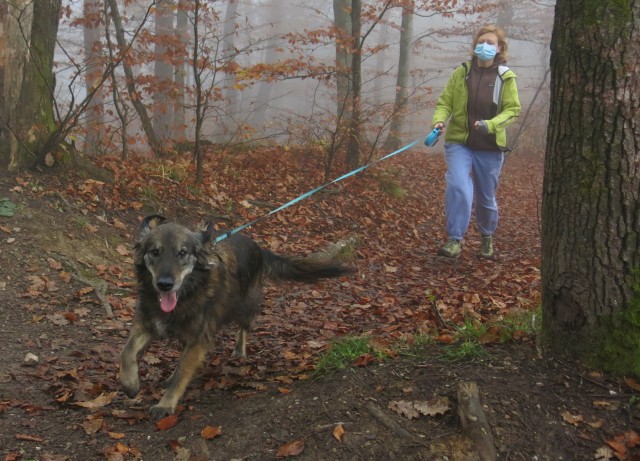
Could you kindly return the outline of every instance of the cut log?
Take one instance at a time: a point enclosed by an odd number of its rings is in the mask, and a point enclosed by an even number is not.
[[[463,382],[459,384],[457,393],[458,403],[458,414],[460,418],[464,432],[474,444],[481,461],[496,461],[497,454],[493,438],[490,427],[480,401],[478,386],[472,382]]]

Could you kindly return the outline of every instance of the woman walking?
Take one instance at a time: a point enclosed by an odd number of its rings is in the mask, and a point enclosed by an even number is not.
[[[458,258],[462,252],[461,243],[469,226],[474,196],[476,200],[475,215],[477,226],[481,236],[479,256],[486,258],[493,258],[493,238],[498,222],[498,211],[496,195],[501,168],[504,160],[504,152],[508,151],[505,128],[516,120],[521,108],[516,83],[516,76],[506,65],[508,46],[504,31],[496,25],[487,25],[477,32],[472,43],[472,59],[455,69],[437,103],[431,125],[445,131],[445,122],[450,121],[445,134],[445,153],[447,166],[445,199],[446,225],[449,240],[437,253],[450,258]]]

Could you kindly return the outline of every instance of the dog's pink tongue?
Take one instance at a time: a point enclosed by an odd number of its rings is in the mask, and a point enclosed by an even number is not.
[[[161,309],[166,313],[171,312],[175,307],[177,303],[177,297],[176,293],[172,292],[170,293],[164,293],[160,295],[160,301]]]

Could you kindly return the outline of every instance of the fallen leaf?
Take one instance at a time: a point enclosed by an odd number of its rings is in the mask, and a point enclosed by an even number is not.
[[[100,408],[111,403],[117,394],[117,392],[110,392],[112,393],[102,394],[93,400],[81,402],[73,402],[74,405],[89,409],[95,409]]]
[[[445,397],[436,397],[428,401],[414,402],[413,406],[417,411],[426,416],[434,416],[443,415],[451,409],[450,404],[448,397],[444,396]]]
[[[103,419],[101,418],[96,418],[96,419],[85,421],[81,424],[85,432],[85,433],[89,435],[94,434],[100,430],[103,424]]]
[[[335,439],[342,443],[344,434],[345,432],[344,428],[342,424],[338,424],[334,429],[333,431],[333,435]]]
[[[593,401],[593,406],[596,408],[600,408],[605,409],[610,411],[614,411],[618,410],[620,406],[620,402],[616,401],[609,401],[599,400],[597,401]]]
[[[156,424],[156,428],[158,431],[162,431],[167,430],[173,427],[177,424],[178,420],[178,416],[176,415],[170,415],[166,417],[159,420]]]
[[[48,264],[51,269],[56,270],[61,270],[63,267],[61,263],[56,260],[52,258],[48,258]]]
[[[365,353],[356,358],[356,359],[353,363],[354,366],[359,367],[364,367],[370,364],[374,359],[373,355],[370,353]]]
[[[207,426],[201,431],[201,437],[207,440],[208,440],[212,439],[221,435],[222,431],[221,432],[221,427],[217,427]]]
[[[123,245],[121,244],[116,247],[116,252],[122,256],[125,256],[130,255],[130,251]]]
[[[118,440],[122,439],[126,437],[126,434],[122,433],[112,432],[107,432],[108,435],[111,439]]]
[[[305,443],[303,439],[300,439],[281,446],[278,450],[275,457],[279,458],[290,457],[299,455],[303,452],[305,447]]]
[[[419,413],[414,407],[412,402],[406,401],[392,401],[388,404],[388,408],[394,411],[400,415],[409,419],[419,418]]]
[[[580,415],[574,415],[568,412],[565,412],[561,415],[566,422],[575,426],[577,426],[581,423],[583,422],[583,417]]]
[[[636,391],[640,391],[640,383],[639,383],[634,379],[630,377],[625,377],[624,380],[627,385],[632,389]]]

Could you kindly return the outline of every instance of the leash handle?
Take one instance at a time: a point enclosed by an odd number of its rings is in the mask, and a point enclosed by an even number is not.
[[[391,153],[363,166],[357,168],[333,180],[303,194],[284,204],[270,211],[266,214],[238,227],[219,235],[215,239],[215,244],[237,233],[278,212],[283,210],[304,199],[309,197],[314,194],[329,186],[365,170],[366,169],[380,162],[398,154],[412,147],[421,141],[422,137]]]

